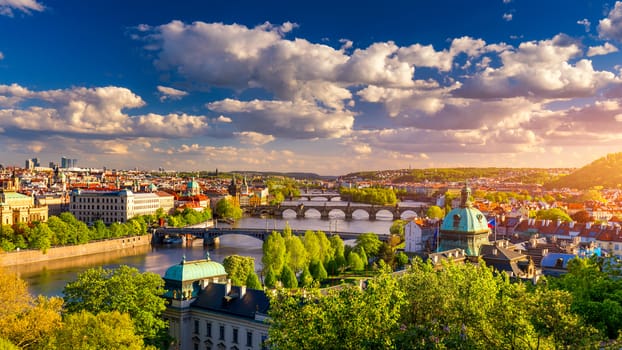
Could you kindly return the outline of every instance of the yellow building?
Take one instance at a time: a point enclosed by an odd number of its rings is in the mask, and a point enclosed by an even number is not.
[[[19,189],[19,180],[14,174],[9,181],[3,182],[0,191],[0,218],[3,225],[12,225],[18,223],[28,223],[38,221],[45,222],[48,218],[48,208],[46,205],[40,206],[36,206],[33,197],[27,196],[17,192]]]

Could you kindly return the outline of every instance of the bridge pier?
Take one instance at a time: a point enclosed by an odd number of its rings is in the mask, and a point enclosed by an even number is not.
[[[210,248],[218,248],[220,244],[220,238],[218,237],[205,237],[203,242],[204,246],[206,246]]]

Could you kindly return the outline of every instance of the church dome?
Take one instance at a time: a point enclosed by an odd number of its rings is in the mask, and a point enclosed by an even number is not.
[[[473,206],[469,199],[471,192],[470,188],[466,185],[461,192],[461,203],[459,207],[451,210],[444,218],[441,228],[442,231],[449,231],[465,233],[476,233],[489,232],[488,222],[484,214],[478,209]]]
[[[165,273],[164,278],[165,279],[173,281],[192,281],[206,279],[214,277],[226,275],[227,274],[222,264],[210,260],[209,257],[206,259],[190,261],[185,261],[185,256],[179,264],[169,267]]]

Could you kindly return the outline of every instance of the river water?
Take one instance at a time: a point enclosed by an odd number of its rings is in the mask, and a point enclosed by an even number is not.
[[[262,242],[257,239],[241,235],[227,235],[220,237],[220,247],[208,249],[203,247],[202,242],[188,245],[160,246],[146,246],[120,252],[106,253],[15,267],[13,268],[29,285],[30,292],[35,295],[60,296],[66,283],[75,280],[78,274],[92,267],[114,268],[123,265],[135,267],[142,272],[146,271],[156,273],[162,276],[169,267],[180,262],[184,256],[189,260],[201,259],[209,252],[211,260],[222,262],[226,256],[235,254],[254,258],[257,272],[261,270]],[[242,218],[234,223],[232,227],[245,228],[256,228],[281,229],[288,225],[293,229],[308,230],[320,230],[326,232],[373,232],[377,234],[388,234],[393,219],[389,216],[379,213],[377,219],[373,221],[368,220],[367,214],[359,211],[354,213],[352,220],[345,220],[343,213],[336,211],[331,212],[329,220],[321,219],[319,212],[308,211],[306,218],[297,219],[293,213],[285,213],[283,219],[248,217]],[[216,224],[220,226],[230,226],[225,224]]]

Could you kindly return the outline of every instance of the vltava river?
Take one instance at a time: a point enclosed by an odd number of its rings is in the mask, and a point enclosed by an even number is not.
[[[198,241],[194,245],[186,246],[147,246],[128,251],[100,254],[25,266],[21,266],[14,268],[24,280],[28,282],[31,293],[36,295],[55,296],[62,295],[62,291],[66,283],[75,280],[78,274],[88,268],[102,266],[106,268],[112,268],[122,265],[129,265],[143,271],[153,272],[163,276],[167,268],[180,262],[184,256],[189,260],[204,258],[208,250]],[[354,213],[354,219],[347,221],[337,215],[333,216],[330,220],[323,220],[309,213],[308,218],[300,219],[291,216],[279,219],[248,217],[237,221],[233,226],[243,228],[255,228],[282,229],[287,223],[292,229],[351,232],[373,232],[379,234],[388,234],[393,218],[378,216],[378,220],[372,221],[367,220],[366,214],[360,214]],[[209,250],[210,258],[221,263],[226,256],[236,254],[255,258],[256,270],[261,271],[262,241],[250,237],[238,235],[229,235],[220,237],[220,247]]]

